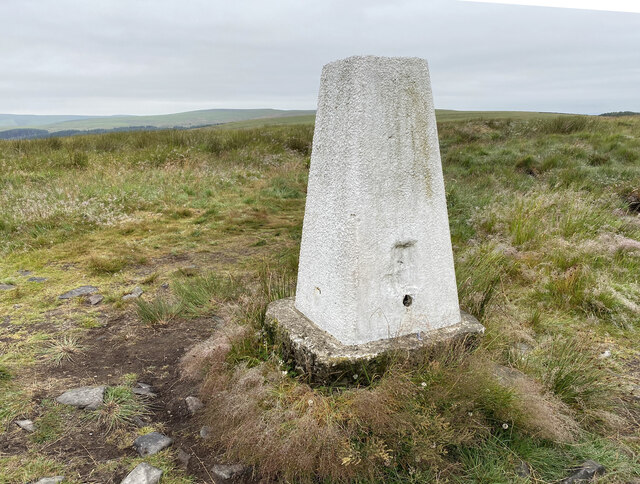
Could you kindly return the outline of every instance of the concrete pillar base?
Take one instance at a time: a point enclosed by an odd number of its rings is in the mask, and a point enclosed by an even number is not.
[[[407,335],[395,338],[389,338],[358,345],[345,345],[327,332],[321,329],[294,307],[294,298],[286,298],[269,303],[265,319],[266,325],[272,333],[277,344],[281,346],[285,360],[293,365],[297,371],[306,376],[310,382],[320,384],[366,384],[374,374],[380,374],[393,357],[419,358],[423,353],[419,350],[457,342],[472,345],[476,344],[485,329],[473,316],[461,311],[461,321],[457,324],[433,330],[427,333]]]

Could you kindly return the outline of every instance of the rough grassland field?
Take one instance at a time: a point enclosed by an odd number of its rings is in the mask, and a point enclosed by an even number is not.
[[[118,483],[141,459],[130,447],[136,437],[155,429],[175,438],[173,446],[145,460],[164,470],[163,483],[214,482],[211,467],[218,462],[240,462],[251,467],[240,479],[300,482],[439,482],[472,483],[559,482],[587,458],[601,462],[608,471],[598,482],[639,483],[640,345],[640,118],[532,117],[521,119],[469,119],[438,124],[461,307],[481,319],[488,332],[477,350],[452,347],[426,356],[421,366],[408,366],[398,357],[384,373],[348,388],[311,387],[282,360],[261,325],[266,302],[293,293],[313,128],[312,124],[116,134],[0,143],[0,419],[0,483],[27,483],[45,476],[64,475],[71,483]],[[54,402],[64,390],[85,385],[108,385],[104,407],[95,411],[73,410]],[[77,286],[96,285],[105,300],[94,306],[82,298],[61,301],[57,296]],[[185,407],[184,397],[199,394],[206,407],[192,416]],[[137,382],[152,383],[157,396],[146,399],[132,392]],[[35,432],[26,432],[12,422],[23,417],[34,421]],[[136,285],[145,291],[140,299],[122,300]],[[198,435],[203,424],[212,427],[206,440]]]

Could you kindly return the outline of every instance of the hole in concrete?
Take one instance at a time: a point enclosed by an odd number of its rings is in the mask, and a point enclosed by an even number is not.
[[[412,297],[409,295],[405,295],[402,302],[405,307],[409,307],[412,303]]]

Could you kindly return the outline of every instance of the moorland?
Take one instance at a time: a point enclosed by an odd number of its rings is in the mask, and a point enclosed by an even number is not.
[[[311,386],[284,361],[262,326],[267,302],[293,294],[313,133],[313,117],[256,121],[190,130],[145,131],[35,140],[0,141],[0,292],[0,483],[27,483],[48,475],[65,475],[69,483],[118,482],[142,459],[164,470],[163,483],[212,482],[211,467],[216,462],[240,462],[252,469],[243,478],[296,482],[440,482],[471,483],[558,482],[588,458],[601,463],[607,471],[598,482],[623,483],[640,480],[640,355],[640,280],[640,117],[474,115],[439,120],[439,137],[461,308],[477,316],[488,331],[477,348],[452,347],[428,354],[417,367],[398,359],[384,372],[348,388]],[[79,411],[54,402],[64,390],[85,385],[107,385],[103,408]],[[173,437],[173,446],[144,459],[130,449],[134,438],[155,429]],[[83,285],[93,285],[104,299],[94,306],[86,298],[58,299],[62,293]],[[186,396],[199,396],[206,406],[193,416],[184,404]],[[154,398],[133,392],[138,381],[154,386]],[[35,429],[29,433],[14,424],[15,419],[32,419]],[[144,292],[139,298],[122,298],[138,287]]]

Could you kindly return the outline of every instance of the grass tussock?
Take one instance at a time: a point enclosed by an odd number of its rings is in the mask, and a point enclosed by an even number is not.
[[[107,432],[130,425],[138,423],[140,418],[150,415],[151,413],[146,403],[127,386],[116,386],[114,387],[109,387],[105,390],[104,403],[99,409],[95,410],[88,414],[88,418],[96,420],[98,424],[105,428]]]
[[[298,482],[310,482],[316,478],[333,482],[382,481],[392,474],[453,475],[458,467],[453,457],[463,447],[480,443],[490,435],[511,428],[540,437],[562,440],[571,438],[574,425],[562,406],[551,403],[538,387],[514,388],[503,384],[492,374],[489,362],[480,354],[468,354],[461,348],[453,347],[424,359],[429,362],[418,368],[398,362],[370,386],[345,390],[314,388],[291,377],[273,355],[256,366],[238,362],[224,373],[212,373],[204,389],[208,397],[209,419],[218,425],[214,444],[222,449],[229,460],[239,460],[255,466],[262,475]]]
[[[205,274],[176,280],[172,287],[177,300],[177,311],[184,315],[195,316],[205,313],[214,309],[216,304],[236,298],[242,288],[238,281],[230,275],[223,276],[213,273]]]
[[[175,318],[178,313],[178,307],[173,303],[161,296],[159,296],[149,302],[143,299],[136,299],[136,312],[141,321],[146,324],[151,326],[168,324],[171,320]]]
[[[587,411],[598,409],[609,410],[612,406],[617,392],[611,382],[611,378],[604,369],[602,363],[593,352],[589,340],[580,342],[579,340],[554,338],[542,351],[538,357],[531,360],[530,364],[548,389],[561,400],[569,406]]]
[[[66,362],[73,362],[74,358],[84,353],[84,349],[77,337],[65,335],[49,343],[43,353],[44,357],[54,365],[59,366]]]
[[[88,267],[92,274],[99,275],[110,274],[114,274],[121,271],[126,267],[128,263],[126,259],[121,257],[106,257],[102,256],[98,257],[94,256],[89,259],[88,263]]]
[[[554,118],[544,120],[539,123],[538,128],[540,132],[547,134],[560,134],[565,135],[583,131],[598,129],[598,119],[593,117],[583,116],[559,116]]]
[[[13,375],[10,369],[4,365],[0,365],[0,384],[1,384],[8,381],[12,379]]]
[[[221,303],[236,299],[242,290],[241,282],[230,275],[221,275],[214,273],[207,273],[199,275],[191,270],[179,270],[180,277],[177,277],[171,284],[173,296],[158,296],[150,302],[140,298],[136,300],[136,312],[141,321],[149,325],[161,325],[166,324],[177,317],[187,318],[196,317],[216,309]]]

